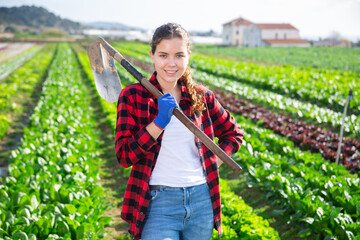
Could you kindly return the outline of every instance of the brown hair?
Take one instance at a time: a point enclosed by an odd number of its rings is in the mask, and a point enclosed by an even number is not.
[[[155,54],[156,46],[164,39],[169,39],[178,38],[182,39],[185,43],[187,47],[188,52],[190,53],[190,41],[188,32],[180,25],[175,23],[167,23],[157,28],[154,33],[152,39],[150,43],[152,53]],[[183,80],[190,96],[191,102],[191,114],[198,111],[201,115],[205,108],[204,103],[202,99],[204,94],[198,89],[204,89],[196,87],[198,86],[192,78],[191,75],[191,70],[189,66],[187,66],[186,71],[180,79]]]

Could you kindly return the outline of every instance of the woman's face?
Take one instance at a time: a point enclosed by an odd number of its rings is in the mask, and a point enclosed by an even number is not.
[[[157,45],[154,55],[150,50],[150,54],[156,70],[159,83],[176,83],[179,78],[183,75],[189,62],[190,54],[187,49],[186,43],[182,39],[178,38],[174,38],[172,39],[164,39]]]

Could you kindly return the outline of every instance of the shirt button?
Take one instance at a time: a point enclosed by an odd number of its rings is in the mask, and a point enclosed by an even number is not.
[[[140,212],[140,215],[143,215],[143,212]]]

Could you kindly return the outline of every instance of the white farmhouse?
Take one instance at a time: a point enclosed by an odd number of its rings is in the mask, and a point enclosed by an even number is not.
[[[224,45],[228,45],[243,46],[243,42],[244,30],[249,27],[248,26],[252,24],[251,22],[247,20],[240,17],[240,18],[231,21],[227,23],[223,24],[223,31],[222,36]]]
[[[300,38],[299,30],[290,24],[261,24],[253,23],[243,18],[239,18],[223,24],[223,45],[241,46],[250,47],[273,46],[301,46],[303,47],[310,46],[309,42]]]

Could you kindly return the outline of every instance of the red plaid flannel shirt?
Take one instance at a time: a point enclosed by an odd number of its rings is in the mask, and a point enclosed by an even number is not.
[[[121,215],[122,219],[129,223],[129,233],[137,239],[141,238],[141,232],[143,225],[146,211],[149,205],[151,197],[149,187],[149,179],[156,162],[160,147],[163,133],[156,141],[148,132],[145,127],[152,122],[157,115],[158,111],[157,99],[141,85],[138,83],[129,86],[123,89],[119,97],[117,108],[116,141],[116,155],[119,162],[125,168],[132,166],[132,170],[128,182],[124,198]],[[179,80],[181,88],[182,97],[179,105],[184,114],[190,118],[204,133],[212,139],[217,136],[219,145],[229,156],[238,151],[242,142],[243,132],[233,118],[220,104],[215,98],[212,92],[204,88],[199,88],[199,90],[204,92],[203,100],[206,105],[206,109],[201,116],[197,113],[190,116],[190,111],[191,101],[188,94],[187,89],[183,81]],[[221,209],[219,179],[219,174],[217,164],[217,157],[203,144],[195,137],[205,175],[210,192],[214,215],[214,226],[221,235]],[[155,72],[149,80],[157,89],[162,90],[156,78]]]

